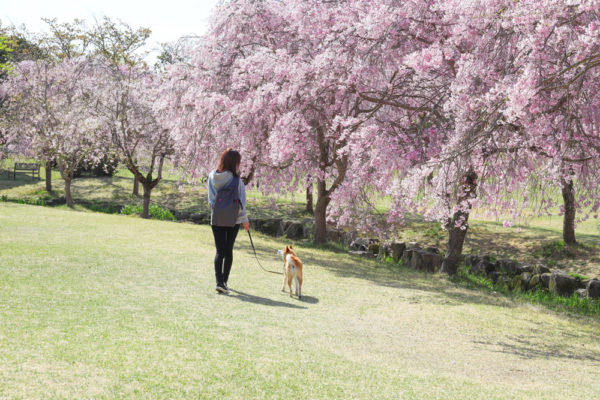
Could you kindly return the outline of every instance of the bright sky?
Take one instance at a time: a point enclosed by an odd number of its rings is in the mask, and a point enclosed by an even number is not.
[[[153,31],[148,43],[147,50],[157,49],[159,43],[175,41],[181,36],[204,33],[208,26],[208,18],[213,7],[217,4],[219,0],[168,0],[164,1],[138,0],[0,0],[0,20],[3,26],[20,26],[24,23],[29,31],[36,32],[46,30],[46,25],[40,18],[57,18],[59,22],[70,22],[75,18],[84,19],[90,26],[95,19],[101,20],[103,16],[107,16],[114,20],[122,20],[134,28],[147,27]]]

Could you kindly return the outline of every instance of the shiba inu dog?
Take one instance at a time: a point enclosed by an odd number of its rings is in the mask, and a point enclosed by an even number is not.
[[[280,253],[283,257],[284,263],[284,279],[281,291],[286,291],[286,282],[289,289],[290,297],[292,297],[292,280],[295,284],[295,293],[300,300],[301,298],[301,289],[303,277],[303,265],[293,249],[292,245],[286,247],[284,251]]]

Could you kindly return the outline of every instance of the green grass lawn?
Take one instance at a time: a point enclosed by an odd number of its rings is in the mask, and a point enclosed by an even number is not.
[[[0,202],[0,399],[94,398],[99,399],[143,398],[326,399],[544,399],[595,398],[600,391],[600,322],[595,318],[558,314],[543,307],[519,304],[495,293],[468,290],[440,276],[422,274],[352,257],[344,253],[298,247],[298,253],[305,263],[304,299],[300,301],[280,292],[281,277],[262,272],[254,261],[246,234],[239,234],[230,284],[236,290],[229,295],[219,295],[214,292],[213,247],[210,227]],[[269,270],[282,268],[276,252],[285,243],[256,233],[254,239],[262,262]]]

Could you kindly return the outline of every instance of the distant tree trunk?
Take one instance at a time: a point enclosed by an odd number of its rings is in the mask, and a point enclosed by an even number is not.
[[[143,187],[143,209],[141,217],[144,218],[149,218],[149,210],[151,193],[155,186],[159,183],[162,178],[162,170],[164,163],[165,156],[160,156],[158,162],[159,160],[157,175],[155,179],[152,177],[156,159],[154,154],[151,159],[149,171],[146,176],[143,175],[135,162],[133,162],[131,157],[127,157],[126,163],[127,167],[134,177]]]
[[[45,189],[48,193],[52,191],[52,170],[53,162],[51,161],[46,161],[45,164]]]
[[[455,275],[458,269],[458,265],[461,257],[465,238],[468,228],[468,220],[470,212],[470,205],[464,210],[460,210],[454,213],[453,217],[447,222],[447,226],[449,234],[448,249],[440,269],[440,273],[446,273],[449,275]],[[477,176],[472,170],[465,175],[462,187],[463,192],[459,199],[459,204],[469,201],[476,196],[477,180]],[[457,221],[460,226],[457,227]]]
[[[146,219],[149,218],[149,209],[151,193],[153,186],[152,184],[143,184],[143,190],[144,188],[143,197],[143,211],[141,217]]]
[[[316,206],[314,210],[315,230],[315,234],[313,240],[315,244],[325,244],[327,240],[326,221],[326,212],[328,205],[330,201],[330,198],[326,190],[326,182],[318,180],[317,185],[317,201]]]
[[[138,196],[139,196],[139,182],[136,176],[134,176],[133,194],[133,195]]]
[[[575,234],[575,217],[576,213],[575,204],[575,200],[573,184],[573,180],[566,180],[562,179],[562,195],[564,202],[563,234],[564,243],[572,245],[577,244]]]
[[[73,208],[74,204],[71,193],[71,186],[72,178],[68,177],[69,178],[63,178],[65,182],[65,195],[67,206]]]
[[[313,196],[312,183],[311,186],[307,187],[306,192],[306,210],[309,214],[314,215],[313,198]]]

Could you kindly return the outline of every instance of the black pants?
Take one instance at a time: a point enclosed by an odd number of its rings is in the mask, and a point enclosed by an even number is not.
[[[211,226],[212,228],[214,238],[217,252],[214,261],[216,281],[217,285],[227,282],[230,272],[233,260],[233,249],[237,234],[239,230],[239,224],[237,224],[233,227],[227,227]]]

